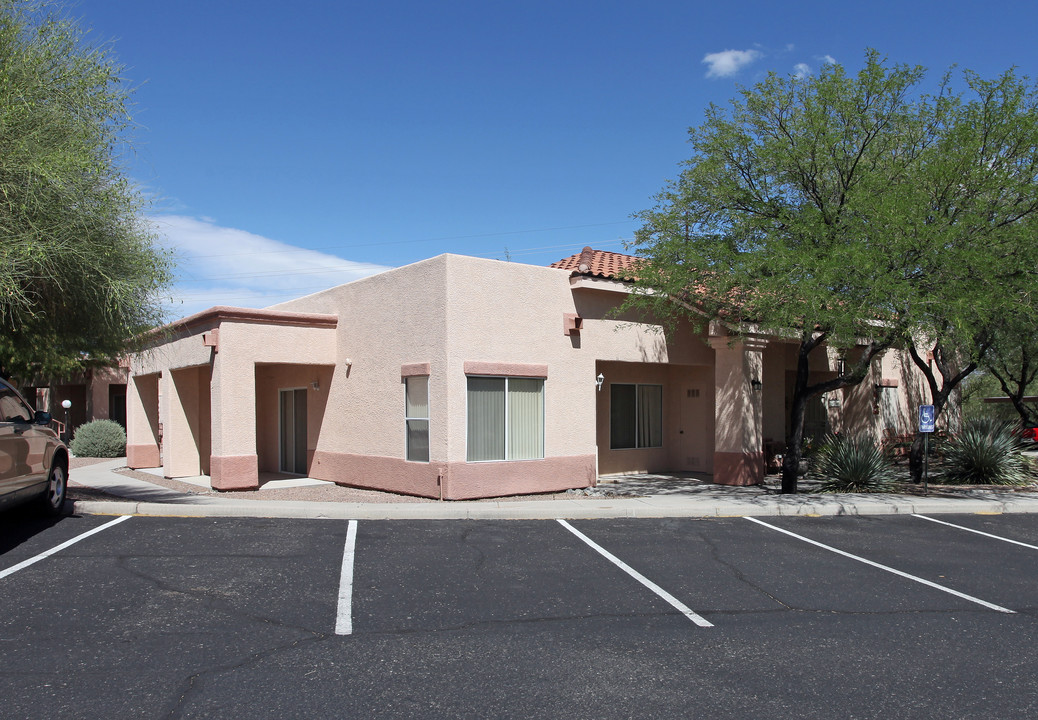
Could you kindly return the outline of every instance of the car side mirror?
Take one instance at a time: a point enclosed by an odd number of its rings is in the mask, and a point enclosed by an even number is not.
[[[52,417],[51,413],[37,410],[35,413],[34,423],[40,425],[49,425],[52,421]]]

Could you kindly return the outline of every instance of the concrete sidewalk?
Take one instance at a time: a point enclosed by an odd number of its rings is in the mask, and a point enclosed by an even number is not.
[[[181,492],[113,472],[125,466],[125,459],[117,459],[75,469],[70,473],[72,482],[126,499],[121,501],[79,500],[72,504],[76,514],[286,518],[368,519],[556,519],[764,516],[805,516],[973,513],[990,514],[1013,513],[1038,513],[1038,493],[967,491],[948,497],[896,494],[784,495],[763,493],[757,490],[712,485],[689,494],[673,493],[627,498],[575,496],[571,499],[539,500],[367,503],[240,499],[231,494],[216,496]]]

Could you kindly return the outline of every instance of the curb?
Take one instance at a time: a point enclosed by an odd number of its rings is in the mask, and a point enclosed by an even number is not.
[[[213,517],[360,520],[514,520],[668,518],[811,516],[815,517],[926,514],[1001,514],[1038,513],[1038,498],[982,499],[915,498],[787,499],[771,498],[764,502],[741,501],[705,502],[648,497],[638,499],[511,502],[507,503],[424,503],[420,504],[330,503],[299,501],[214,501],[177,504],[136,501],[74,501],[72,507],[73,514],[114,515],[134,515],[154,517]]]

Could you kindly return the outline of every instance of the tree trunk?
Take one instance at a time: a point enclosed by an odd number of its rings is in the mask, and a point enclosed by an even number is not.
[[[985,339],[979,342],[979,351],[957,374],[953,371],[946,358],[941,342],[936,343],[932,352],[934,362],[941,377],[941,385],[937,384],[937,378],[929,364],[922,357],[913,343],[909,348],[911,357],[926,379],[930,390],[935,420],[939,417],[953,391],[977,366],[987,349],[989,341]],[[912,481],[917,484],[922,482],[924,455],[923,439],[921,433],[917,433],[912,445],[909,458],[909,468]]]
[[[783,458],[781,488],[783,494],[797,494],[799,466],[802,455],[803,433],[807,402],[809,398],[807,391],[809,375],[809,353],[820,343],[809,336],[807,340],[801,342],[798,353],[797,368],[791,405],[790,428],[786,443],[785,453]]]

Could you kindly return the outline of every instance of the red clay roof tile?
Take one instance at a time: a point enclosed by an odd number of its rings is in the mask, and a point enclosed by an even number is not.
[[[585,247],[582,252],[552,263],[550,267],[573,271],[573,275],[582,275],[621,280],[629,280],[635,277],[634,271],[640,259],[635,256],[612,252],[594,250],[590,247]]]

